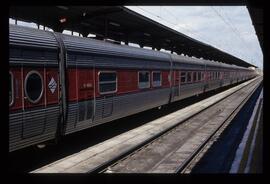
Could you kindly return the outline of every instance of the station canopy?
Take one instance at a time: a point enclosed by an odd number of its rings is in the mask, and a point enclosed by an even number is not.
[[[52,29],[57,32],[61,32],[64,30],[68,30],[77,32],[86,37],[90,34],[96,35],[96,39],[105,40],[112,39],[116,43],[124,42],[126,44],[131,43],[135,43],[143,47],[150,47],[157,50],[163,49],[180,54],[226,63],[246,67],[257,67],[205,43],[198,41],[172,29],[150,19],[122,6],[14,6],[10,8],[10,18],[28,22],[33,22],[39,25],[44,25]]]
[[[259,41],[262,50],[263,52],[263,11],[261,6],[248,6],[249,13],[253,24]]]

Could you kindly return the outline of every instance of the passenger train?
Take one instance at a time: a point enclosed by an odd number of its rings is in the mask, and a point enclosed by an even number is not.
[[[107,43],[103,41],[30,28],[10,24],[9,29],[9,146],[10,152],[32,145],[40,144],[46,141],[57,139],[62,136],[140,112],[153,108],[161,106],[192,96],[255,77],[254,70],[237,66],[200,59],[193,58],[151,50]]]

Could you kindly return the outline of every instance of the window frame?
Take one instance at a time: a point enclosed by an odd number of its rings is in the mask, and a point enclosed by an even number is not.
[[[12,99],[10,103],[9,102],[9,107],[11,107],[14,103],[14,76],[12,72],[10,70],[9,73],[11,77],[11,92],[12,96],[11,94]]]
[[[201,71],[201,81],[204,81],[205,75],[204,77],[205,73],[204,71]]]
[[[180,84],[184,84],[187,83],[187,72],[185,71],[180,71]],[[184,75],[185,77],[185,81],[183,83],[182,80],[182,73],[186,74]]]
[[[36,70],[32,70],[28,72],[24,80],[24,93],[26,96],[28,101],[34,104],[38,103],[41,99],[43,95],[44,91],[44,86],[43,82],[44,83],[42,75]],[[36,100],[32,100],[31,97],[30,99],[28,93],[26,89],[28,79],[30,75],[33,75],[31,74],[36,74],[40,77],[41,81],[41,88],[42,88],[41,92],[39,96]]]
[[[162,85],[162,72],[160,71],[152,71],[152,87],[161,87]],[[159,73],[160,75],[160,85],[154,85],[154,73]]]
[[[192,81],[194,82],[198,82],[197,73],[198,72],[194,71],[192,73]],[[196,79],[196,80],[195,81],[195,79]]]
[[[201,71],[198,71],[197,74],[197,78],[199,82],[202,80],[201,75]]]
[[[118,89],[118,80],[117,71],[113,70],[100,70],[98,73],[98,91],[100,95],[104,95],[109,94],[117,93]],[[100,74],[101,74],[103,73],[114,73],[116,74],[116,78],[115,83],[116,86],[114,91],[101,92],[100,89],[100,85],[103,84],[113,83],[112,81],[100,82]]]
[[[193,76],[192,71],[187,71],[186,79],[186,83],[192,83],[193,79],[192,78]],[[188,81],[188,76],[189,72],[191,74],[190,77],[190,81]]]
[[[137,74],[138,81],[137,86],[138,84],[138,89],[147,89],[151,87],[150,80],[151,80],[150,77],[150,71],[142,70],[140,71],[138,71]],[[148,84],[149,82],[148,87],[140,87],[140,72],[145,72],[149,74],[149,76],[148,74],[149,78],[148,82]]]

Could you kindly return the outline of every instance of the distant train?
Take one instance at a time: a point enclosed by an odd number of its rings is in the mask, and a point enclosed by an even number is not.
[[[203,60],[150,50],[108,43],[102,41],[62,34],[14,25],[9,25],[9,40],[9,118],[9,152],[57,138],[62,136],[146,110],[164,105],[195,95],[252,78],[256,75],[254,70],[237,66]]]

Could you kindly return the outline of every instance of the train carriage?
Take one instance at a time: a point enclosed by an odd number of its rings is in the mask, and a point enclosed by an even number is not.
[[[193,58],[181,56],[123,45],[117,45],[93,39],[73,36],[14,25],[10,25],[9,42],[10,46],[9,59],[10,68],[9,73],[10,86],[9,91],[9,151],[13,151],[18,149],[50,140],[100,124],[174,102],[188,97],[254,77],[254,71],[241,67]]]
[[[170,59],[168,55],[163,53],[150,50],[141,49],[111,44],[95,40],[88,41],[88,39],[66,35],[61,35],[66,49],[67,60],[66,61],[66,70],[67,76],[66,80],[67,92],[67,121],[65,133],[66,134],[106,122],[110,121],[168,103],[170,92],[169,76],[170,68]]]

